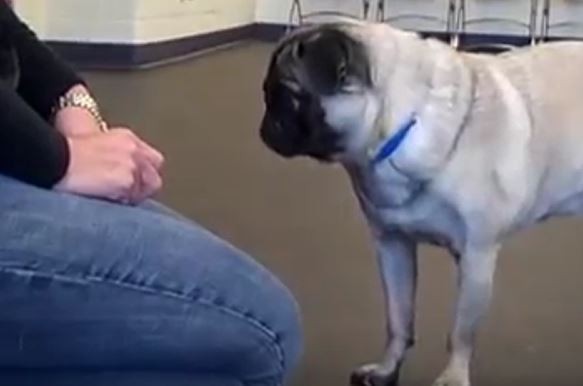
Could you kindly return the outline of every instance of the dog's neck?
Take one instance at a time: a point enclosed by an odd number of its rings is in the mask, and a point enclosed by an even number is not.
[[[370,51],[377,54],[372,57],[374,70],[373,78],[381,104],[370,143],[362,160],[368,163],[377,155],[380,148],[395,137],[412,118],[416,123],[406,132],[406,138],[402,138],[398,148],[390,155],[394,165],[413,178],[428,179],[435,175],[449,159],[471,106],[473,81],[470,69],[465,65],[463,57],[448,46],[440,42],[421,39],[414,34],[400,31],[384,26],[379,26],[376,32],[366,37],[367,43],[376,46]],[[394,70],[386,71],[389,67]]]
[[[371,157],[370,155],[372,167],[378,165],[388,160],[390,160],[394,153],[397,152],[400,147],[406,139],[410,132],[414,129],[417,124],[417,117],[413,114],[409,119],[401,124],[397,129],[393,131],[383,139],[382,136],[375,142],[379,143],[376,149],[370,149]],[[378,134],[382,132],[382,130],[377,130]]]

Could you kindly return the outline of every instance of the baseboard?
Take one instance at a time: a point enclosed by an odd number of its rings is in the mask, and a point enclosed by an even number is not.
[[[248,25],[172,40],[153,43],[137,44],[90,43],[80,42],[63,42],[47,41],[48,45],[58,54],[67,60],[79,70],[115,70],[148,67],[161,63],[165,63],[175,59],[203,52],[236,42],[253,38],[256,29],[256,25]]]
[[[261,41],[274,42],[278,41],[280,39],[285,35],[289,28],[289,26],[283,24],[265,23],[256,23],[254,26],[254,38]]]
[[[144,44],[118,44],[59,42],[51,41],[47,42],[54,50],[80,70],[87,70],[96,69],[103,70],[112,69],[117,70],[150,67],[188,57],[242,41],[255,40],[270,42],[275,42],[285,35],[288,26],[280,24],[257,23],[184,38],[161,42]],[[482,47],[478,50],[489,51],[483,46],[502,45],[523,46],[529,44],[529,39],[525,36],[502,34],[487,34],[469,33],[464,36],[462,43],[462,47]],[[447,41],[447,35],[442,32],[428,31],[419,32],[423,37],[432,37]]]

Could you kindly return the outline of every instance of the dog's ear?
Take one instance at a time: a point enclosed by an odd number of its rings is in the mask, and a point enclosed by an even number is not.
[[[304,80],[304,86],[310,86],[316,94],[325,95],[331,95],[356,85],[370,85],[369,65],[364,48],[361,44],[340,29],[328,28],[329,29],[316,30],[297,39],[294,45],[292,54],[299,66],[300,72],[299,76]]]

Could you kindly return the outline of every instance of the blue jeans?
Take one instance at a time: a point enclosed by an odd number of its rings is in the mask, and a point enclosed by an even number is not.
[[[139,207],[131,207],[38,189],[0,176],[0,384],[8,386],[91,386],[95,385],[122,386],[183,386],[267,386],[284,384],[298,363],[302,348],[302,335],[297,306],[290,292],[269,272],[249,257],[201,227],[154,202],[149,202]]]

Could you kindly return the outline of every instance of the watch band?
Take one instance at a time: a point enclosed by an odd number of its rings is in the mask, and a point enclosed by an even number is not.
[[[103,132],[107,131],[108,127],[100,112],[97,104],[93,97],[89,93],[81,91],[76,91],[67,93],[59,98],[54,113],[58,112],[60,110],[69,107],[76,107],[84,109],[90,113],[95,119]]]

